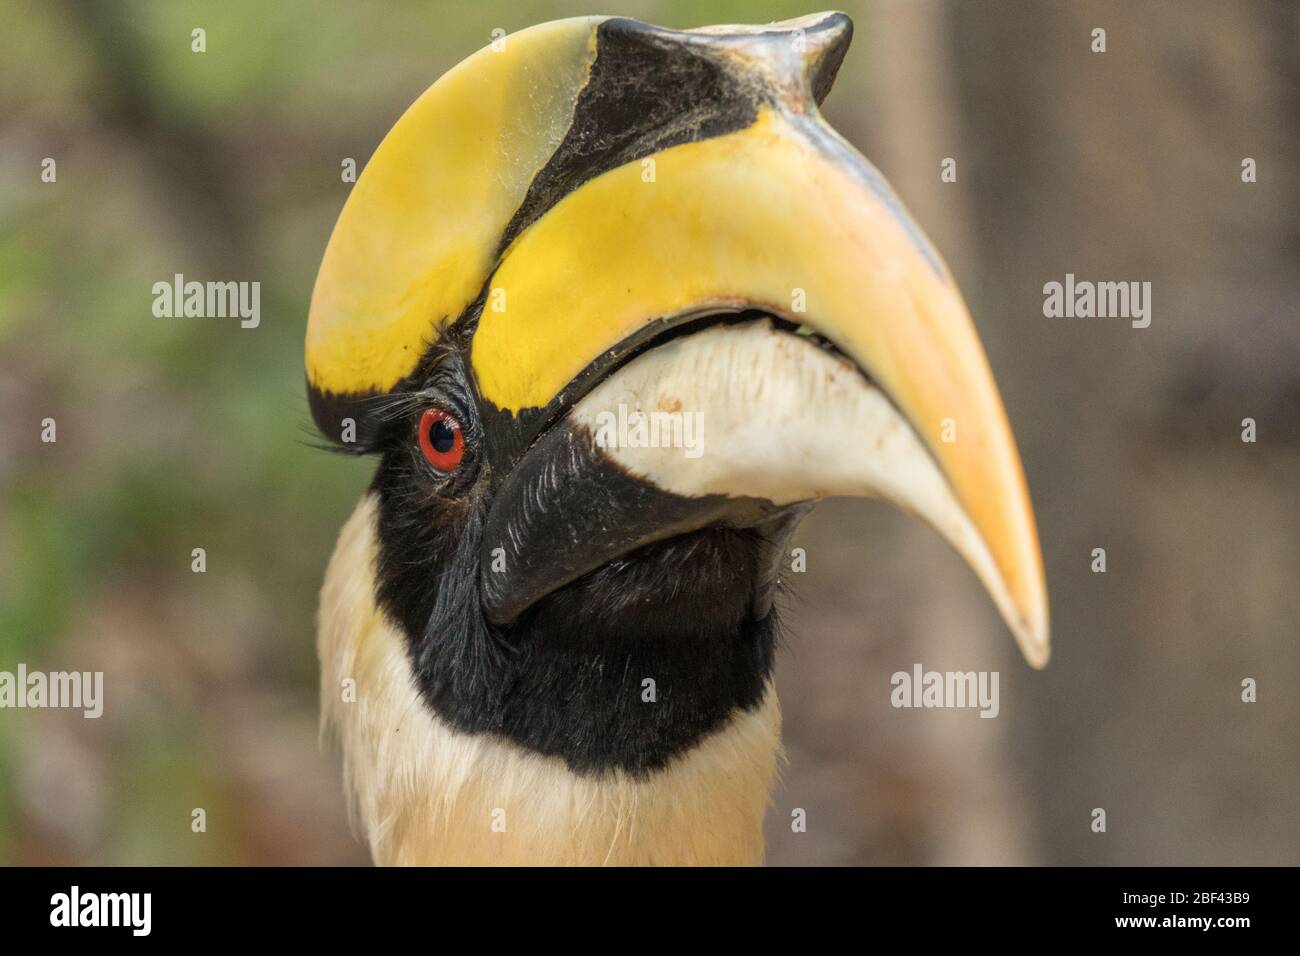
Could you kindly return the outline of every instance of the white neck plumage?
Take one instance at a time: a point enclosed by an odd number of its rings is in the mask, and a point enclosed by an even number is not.
[[[461,733],[445,725],[419,696],[403,636],[375,604],[376,502],[367,494],[346,524],[332,557],[322,591],[318,645],[322,666],[323,721],[339,739],[355,807],[377,863],[427,865],[725,865],[761,863],[763,852],[762,820],[775,774],[780,728],[779,708],[772,688],[758,711],[743,713],[663,770],[638,779],[616,771],[597,777],[574,774],[561,759],[533,754],[502,738]]]

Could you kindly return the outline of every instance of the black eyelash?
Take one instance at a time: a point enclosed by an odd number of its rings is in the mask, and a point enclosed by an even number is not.
[[[434,389],[422,389],[418,391],[402,392],[393,392],[377,398],[371,410],[375,421],[384,426],[399,423],[433,404],[438,404],[440,396],[439,391]]]
[[[467,426],[472,418],[472,397],[467,386],[461,360],[458,353],[449,351],[441,354],[435,365],[423,368],[403,382],[395,390],[370,400],[368,411],[378,425],[387,431],[390,426],[408,424],[432,404],[444,407]]]

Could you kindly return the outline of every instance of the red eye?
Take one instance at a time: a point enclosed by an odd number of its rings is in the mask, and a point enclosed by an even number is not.
[[[436,407],[424,411],[419,424],[419,441],[422,452],[431,465],[440,472],[452,472],[458,467],[464,457],[464,438],[459,421],[447,411]]]

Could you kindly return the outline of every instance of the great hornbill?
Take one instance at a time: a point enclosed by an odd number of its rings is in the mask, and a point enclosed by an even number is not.
[[[305,347],[310,404],[317,426],[343,449],[379,456],[374,482],[343,530],[324,583],[318,629],[325,717],[340,736],[348,776],[375,859],[388,863],[750,863],[762,860],[762,821],[779,752],[779,710],[771,679],[778,621],[774,605],[793,527],[817,500],[833,494],[885,498],[929,521],[971,565],[1034,666],[1048,658],[1046,595],[1035,525],[1017,452],[988,363],[949,271],[877,171],[818,115],[851,38],[851,20],[834,12],[777,24],[673,31],[618,17],[549,22],[497,41],[444,75],[407,110],[377,149],[339,216],[314,287]],[[705,428],[697,455],[663,442],[601,439],[600,423],[613,413],[695,415]]]

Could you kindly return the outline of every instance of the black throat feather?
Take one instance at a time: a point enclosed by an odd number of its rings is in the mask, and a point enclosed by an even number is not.
[[[662,768],[728,722],[739,711],[759,707],[767,691],[778,633],[777,612],[755,619],[753,610],[763,548],[759,531],[709,526],[651,544],[618,558],[549,593],[509,626],[497,627],[485,620],[480,597],[480,554],[494,483],[479,454],[453,486],[438,482],[415,449],[410,412],[396,416],[388,427],[372,491],[378,496],[378,604],[405,634],[413,671],[425,702],[441,719],[462,732],[499,735],[534,753],[562,758],[574,773],[601,774],[617,770],[641,777]],[[461,363],[452,357],[411,404],[430,396],[460,414],[472,449],[483,442]],[[612,472],[602,494],[625,495],[632,476]],[[530,554],[526,560],[546,562],[546,554]],[[592,509],[610,506],[592,499]]]

